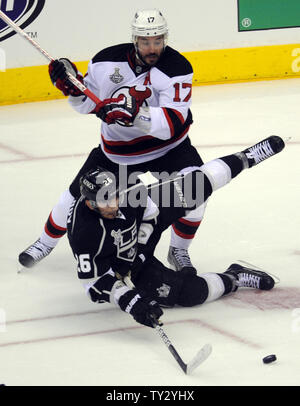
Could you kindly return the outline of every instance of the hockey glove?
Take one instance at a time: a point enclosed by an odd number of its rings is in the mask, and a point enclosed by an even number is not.
[[[163,312],[160,307],[156,301],[146,297],[141,297],[136,288],[128,291],[120,297],[119,301],[119,305],[122,310],[132,315],[137,322],[146,326],[154,328],[156,323],[158,325],[158,319],[162,316]]]
[[[83,83],[83,77],[78,71],[75,65],[69,60],[65,58],[60,58],[62,59],[52,61],[49,65],[49,73],[52,83],[66,96],[72,95],[71,96],[75,97],[83,95],[83,94],[78,88],[69,81],[68,77],[67,72],[71,73],[77,79]]]
[[[128,126],[132,123],[139,111],[139,106],[134,98],[131,96],[120,95],[117,99],[107,99],[98,105],[96,107],[94,111],[99,118],[108,124],[115,124],[117,120],[122,122]]]

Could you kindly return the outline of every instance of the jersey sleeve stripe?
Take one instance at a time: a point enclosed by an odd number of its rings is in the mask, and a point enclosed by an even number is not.
[[[169,109],[163,107],[162,109],[163,111],[169,126],[170,130],[171,138],[174,137],[175,132],[174,130],[174,126],[171,118],[168,111]]]
[[[188,112],[187,118],[185,121],[182,115],[176,110],[171,108],[163,108],[164,113],[168,122],[171,132],[172,137],[173,137],[182,132],[184,128],[188,126],[193,122],[192,117],[190,110]]]
[[[171,109],[177,116],[183,126],[185,121],[183,116],[178,110],[174,109]]]

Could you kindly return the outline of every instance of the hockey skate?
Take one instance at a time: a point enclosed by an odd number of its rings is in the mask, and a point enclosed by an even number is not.
[[[284,141],[278,136],[273,135],[269,137],[246,149],[242,153],[248,160],[244,159],[246,166],[250,168],[278,153],[282,151],[285,146]]]
[[[197,273],[196,269],[192,265],[187,249],[177,248],[171,246],[170,245],[167,259],[171,266],[172,265],[175,269],[175,271],[185,272],[186,273],[190,273],[196,275]]]
[[[49,247],[44,244],[38,239],[37,241],[30,246],[24,251],[19,255],[19,260],[20,264],[27,268],[31,268],[39,262],[44,258],[49,255],[53,248]]]
[[[271,276],[266,273],[262,271],[256,270],[234,263],[229,266],[229,268],[223,273],[233,276],[235,279],[234,284],[235,282],[235,287],[232,291],[236,291],[238,287],[246,287],[263,290],[270,290],[274,287],[275,281]]]

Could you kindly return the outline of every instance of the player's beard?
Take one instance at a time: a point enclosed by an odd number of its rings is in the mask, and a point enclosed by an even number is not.
[[[140,64],[148,66],[153,66],[158,62],[164,51],[165,50],[161,50],[160,52],[155,52],[149,53],[143,56],[140,53],[138,49],[136,49],[136,55],[137,63]]]
[[[147,55],[143,58],[146,63],[151,66],[156,64],[160,57],[160,54],[152,53]]]

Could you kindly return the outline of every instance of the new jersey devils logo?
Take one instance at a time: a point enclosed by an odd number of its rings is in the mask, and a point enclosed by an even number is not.
[[[20,28],[24,29],[36,19],[42,10],[45,4],[45,0],[0,0],[0,8],[9,18],[20,26]],[[16,34],[14,30],[8,26],[6,22],[5,22],[0,19],[0,42],[5,40],[10,37]]]
[[[152,93],[151,89],[145,86],[136,86],[128,87],[130,86],[125,86],[116,90],[111,96],[111,98],[116,98],[121,95],[127,97],[131,96],[134,97],[138,105],[140,106],[145,105],[143,106],[148,106],[147,99],[151,97]],[[134,125],[132,123],[126,124],[123,122],[118,120],[117,123],[122,126],[130,126]]]

